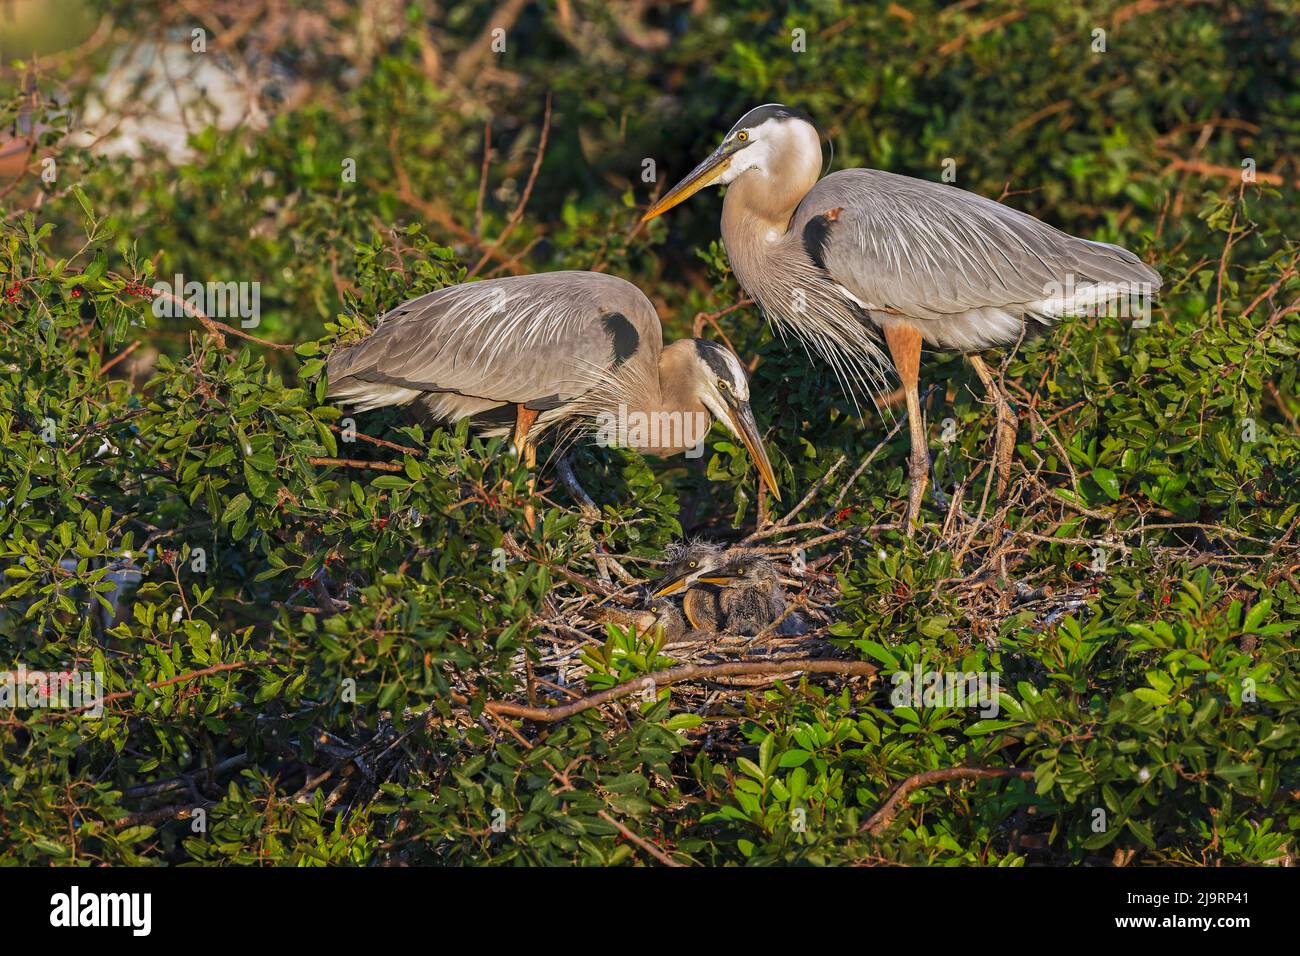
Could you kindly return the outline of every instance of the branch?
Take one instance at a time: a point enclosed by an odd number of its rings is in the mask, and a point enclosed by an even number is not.
[[[845,455],[840,455],[834,463],[815,481],[801,501],[789,512],[775,523],[774,528],[781,528],[788,525],[813,499],[820,490],[846,461]]]
[[[521,198],[502,232],[483,254],[481,258],[469,272],[466,278],[475,276],[479,271],[492,257],[521,220],[528,202],[543,160],[548,140],[552,111],[552,95],[548,92],[539,143],[536,156]]]
[[[357,431],[353,433],[356,439],[379,446],[390,448],[408,454],[419,454],[419,449],[414,448],[378,438],[373,437]],[[333,424],[327,426],[336,433],[343,434],[345,430]]]
[[[527,6],[528,0],[505,0],[492,14],[480,34],[457,56],[452,69],[453,74],[466,86],[471,85],[471,75],[479,72],[479,64],[490,50],[494,31],[498,29],[509,31],[515,24],[523,10]]]
[[[657,847],[640,837],[604,810],[600,810],[597,815],[612,825],[626,838],[650,854],[666,866],[671,867],[682,867],[682,864],[674,860]]]
[[[1228,167],[1203,162],[1172,158],[1167,169],[1195,174],[1203,178],[1217,178],[1241,181],[1242,171],[1241,167]],[[1272,186],[1286,186],[1286,180],[1282,175],[1256,169],[1255,176],[1256,182]],[[1169,151],[1159,151],[1163,155],[1170,155]],[[1300,180],[1296,180],[1294,185],[1300,185]]]
[[[137,339],[131,343],[128,347],[105,364],[100,367],[99,374],[104,375],[116,365],[127,357],[143,344],[143,340]]]
[[[250,757],[246,752],[227,759],[213,766],[205,767],[173,778],[128,788],[124,793],[125,797],[133,799],[156,796],[172,790],[183,789],[191,786],[195,778],[206,775],[210,778],[234,769],[242,768],[248,764]]]
[[[550,707],[534,707],[498,702],[487,702],[486,709],[497,715],[518,717],[539,722],[553,722],[565,719],[578,713],[641,691],[651,682],[657,688],[679,682],[725,676],[803,673],[835,673],[856,676],[873,676],[878,669],[866,662],[823,659],[802,659],[786,661],[734,662],[705,665],[685,664],[646,675],[566,704]]]
[[[535,556],[524,550],[507,535],[503,540],[503,547],[514,556],[530,562],[538,564],[555,574],[584,589],[601,595],[607,599],[615,601],[626,607],[639,607],[640,600],[630,595],[623,594],[621,590],[600,583],[560,565],[555,564],[542,557]]]
[[[754,300],[743,296],[740,301],[715,312],[700,312],[696,314],[693,324],[693,335],[697,338],[702,337],[704,325],[709,324],[716,330],[723,341],[731,351],[737,352],[729,338],[719,325],[717,320],[741,308],[754,304]]]
[[[307,457],[308,463],[321,466],[335,466],[372,469],[391,472],[401,472],[405,470],[402,466],[387,462],[321,457]]]
[[[937,783],[970,779],[996,779],[1005,778],[1032,779],[1034,771],[1020,768],[988,768],[959,766],[917,773],[901,782],[877,811],[870,816],[860,827],[860,831],[874,836],[883,832],[895,819],[905,798],[915,790]]]
[[[113,826],[124,827],[142,825],[156,826],[164,823],[191,818],[196,807],[206,809],[216,805],[211,801],[202,801],[195,805],[179,804],[166,806],[152,810],[123,816],[113,821]]]
[[[165,680],[150,682],[144,685],[146,689],[156,689],[204,677],[252,666],[271,666],[283,663],[275,658],[266,660],[247,660],[220,664],[180,674]],[[55,719],[60,716],[75,715],[83,711],[118,700],[135,696],[140,689],[113,692],[97,700],[79,707],[66,709],[52,709],[41,718],[41,722]]]
[[[291,351],[296,347],[292,344],[277,343],[251,335],[243,331],[209,317],[195,306],[174,294],[165,291],[155,290],[155,297],[168,300],[178,305],[187,313],[199,321],[217,341],[219,347],[225,348],[225,334],[230,334],[277,350]]]

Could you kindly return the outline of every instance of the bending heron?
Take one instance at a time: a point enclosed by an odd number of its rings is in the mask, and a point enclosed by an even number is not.
[[[334,349],[327,362],[328,395],[360,412],[390,405],[412,405],[432,420],[453,421],[471,416],[485,435],[513,434],[514,447],[531,469],[536,466],[535,441],[546,429],[564,423],[595,422],[598,439],[658,455],[677,454],[702,444],[714,417],[742,441],[775,498],[781,498],[751,409],[748,376],[740,360],[729,349],[705,339],[684,339],[664,345],[660,320],[650,300],[632,284],[610,275],[588,272],[554,272],[481,281],[444,288],[401,304],[381,317],[372,335],[358,344]]]
[[[911,445],[907,531],[910,536],[920,511],[929,472],[929,452],[917,385],[921,347],[964,352],[998,410],[994,458],[999,497],[1006,488],[1017,425],[1016,416],[978,352],[989,347],[1010,345],[1068,315],[1080,314],[1127,298],[1147,301],[1160,289],[1160,275],[1120,246],[1074,237],[1008,206],[951,186],[872,169],[846,169],[819,179],[823,157],[818,129],[807,116],[777,103],[751,109],[735,124],[712,154],[647,210],[642,221],[657,217],[708,185],[730,185],[723,202],[720,232],[737,280],[779,330],[790,330],[831,365],[850,391],[883,392],[888,366],[876,332],[882,335],[906,397]]]

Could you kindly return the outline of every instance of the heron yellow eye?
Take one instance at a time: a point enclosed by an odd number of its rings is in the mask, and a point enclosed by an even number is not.
[[[729,387],[728,383],[724,380],[718,380],[717,387],[722,391],[728,391]]]
[[[693,561],[692,560],[689,564],[689,568],[693,569],[697,567],[697,562]]]
[[[742,142],[747,141],[749,137],[747,132],[742,131],[737,134],[737,139]]]

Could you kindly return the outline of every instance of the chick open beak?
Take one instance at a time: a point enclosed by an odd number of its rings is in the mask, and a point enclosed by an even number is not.
[[[641,222],[647,222],[686,200],[700,190],[714,183],[729,168],[734,148],[725,142],[667,193],[651,206],[643,216]]]
[[[772,466],[764,448],[749,402],[742,401],[726,406],[732,429],[741,439],[753,459],[762,479],[777,502],[781,501]]]

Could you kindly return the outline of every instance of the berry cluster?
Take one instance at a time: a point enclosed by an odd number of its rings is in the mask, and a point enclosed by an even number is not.
[[[21,296],[24,280],[17,280],[13,285],[4,288],[4,296],[6,303],[16,303]]]
[[[125,285],[123,290],[126,294],[135,296],[152,298],[158,293],[155,289],[142,283],[133,280]]]

